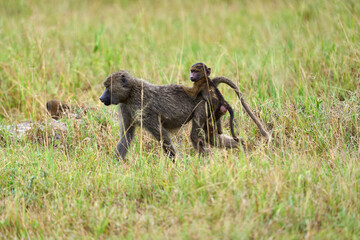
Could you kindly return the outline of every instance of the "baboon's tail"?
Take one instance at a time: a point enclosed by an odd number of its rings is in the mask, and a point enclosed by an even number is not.
[[[221,76],[217,77],[216,77],[212,79],[212,81],[216,87],[221,83],[224,83],[231,87],[235,92],[238,96],[240,100],[242,97],[242,95],[239,89],[235,83],[231,80],[228,78]]]
[[[224,83],[230,86],[235,92],[239,98],[242,104],[246,111],[255,123],[259,129],[261,134],[269,141],[271,140],[271,136],[270,135],[265,129],[261,123],[256,117],[250,109],[243,97],[242,94],[239,89],[233,81],[228,78],[221,76],[220,77],[216,77],[212,79],[213,82],[216,87],[221,83]]]

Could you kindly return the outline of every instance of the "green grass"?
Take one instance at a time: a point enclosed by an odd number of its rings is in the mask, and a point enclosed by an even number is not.
[[[62,147],[55,147],[37,131],[16,140],[6,131],[0,129],[0,238],[114,238],[257,239],[359,239],[360,232],[360,2],[355,0],[276,1],[110,1],[0,0],[0,125],[8,125],[28,120],[44,122],[46,101],[55,98],[75,104],[87,104],[97,109],[94,114],[88,115],[80,126],[73,120],[62,120],[70,130]],[[175,165],[165,157],[158,143],[146,132],[139,131],[125,162],[114,161],[113,154],[118,138],[119,125],[114,115],[115,107],[105,109],[98,100],[103,90],[102,83],[106,76],[120,69],[130,70],[132,74],[156,84],[178,83],[190,86],[188,69],[194,63],[204,61],[212,70],[212,76],[224,75],[234,80],[240,87],[251,107],[273,131],[274,141],[268,146],[264,145],[256,127],[244,112],[235,94],[226,85],[220,88],[235,110],[238,134],[250,144],[252,150],[246,157],[241,150],[228,150],[212,148],[210,156],[199,158],[189,143],[189,125],[173,136],[179,156]]]

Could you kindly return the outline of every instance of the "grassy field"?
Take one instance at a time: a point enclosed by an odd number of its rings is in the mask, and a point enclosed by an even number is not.
[[[96,110],[85,117],[80,125],[70,118],[61,120],[69,129],[64,147],[57,147],[46,137],[41,138],[37,130],[17,140],[5,129],[0,130],[0,238],[78,238],[226,239],[360,239],[360,2],[356,0],[255,1],[111,1],[0,0],[0,127],[26,121],[49,122],[45,109],[45,101],[54,98],[74,104],[87,104]],[[188,68],[200,60],[212,68],[212,76],[226,75],[237,83],[252,108],[272,132],[274,141],[265,146],[255,125],[244,112],[235,94],[225,85],[220,89],[235,110],[238,134],[253,147],[247,156],[240,150],[210,149],[211,155],[199,157],[189,143],[189,125],[172,136],[179,155],[175,164],[165,157],[159,145],[147,132],[139,130],[125,162],[114,161],[113,154],[118,138],[119,126],[116,115],[116,107],[105,108],[98,99],[103,90],[102,82],[110,73],[126,68],[134,75],[156,84],[176,83],[191,86]]]

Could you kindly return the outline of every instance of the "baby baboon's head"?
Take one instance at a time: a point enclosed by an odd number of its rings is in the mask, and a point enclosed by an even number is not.
[[[56,120],[60,119],[65,113],[65,112],[69,110],[69,106],[66,104],[59,102],[61,101],[55,100],[51,100],[46,103],[46,105],[47,109],[51,117]]]
[[[99,99],[102,102],[107,106],[111,104],[117,105],[117,104],[125,102],[128,99],[131,88],[131,84],[133,80],[133,77],[126,71],[123,70],[118,72],[114,73],[107,77],[107,78],[104,82],[104,87],[106,88],[104,92]]]
[[[197,63],[193,65],[192,65],[190,69],[190,80],[194,82],[196,82],[200,80],[205,78],[206,79],[210,76],[211,72],[211,68],[209,68],[203,63]]]

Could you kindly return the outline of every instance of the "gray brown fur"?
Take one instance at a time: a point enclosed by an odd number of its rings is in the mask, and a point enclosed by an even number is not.
[[[116,157],[125,158],[129,147],[134,136],[135,128],[141,124],[147,130],[161,143],[163,148],[168,156],[173,158],[175,155],[175,150],[171,141],[169,131],[175,129],[179,128],[191,120],[193,125],[190,136],[192,144],[199,152],[203,153],[206,141],[213,145],[221,146],[229,148],[238,147],[239,143],[230,140],[225,136],[218,136],[215,142],[209,140],[209,137],[202,137],[201,133],[205,131],[207,119],[206,110],[206,104],[200,96],[194,100],[186,94],[181,85],[166,85],[160,86],[151,84],[143,80],[138,79],[132,76],[126,71],[120,71],[110,75],[104,82],[105,90],[100,99],[107,106],[111,104],[119,105],[121,123],[120,140],[117,146]],[[210,132],[214,132],[212,126],[209,126]]]

